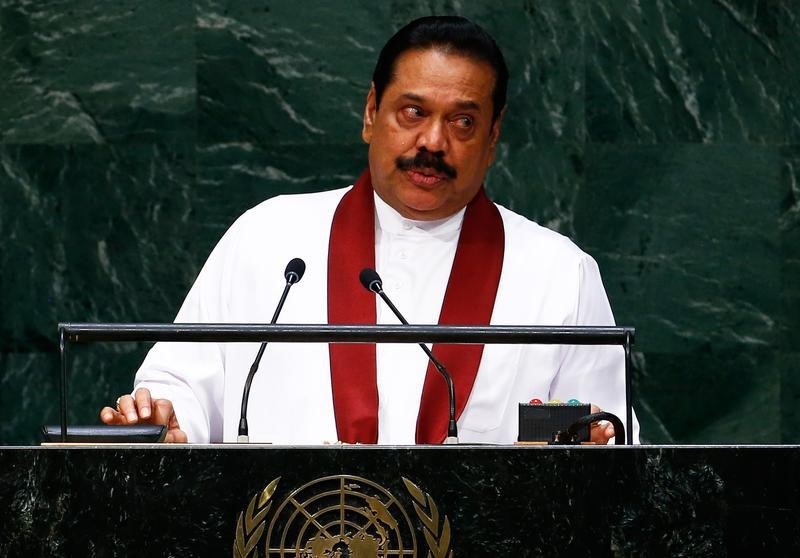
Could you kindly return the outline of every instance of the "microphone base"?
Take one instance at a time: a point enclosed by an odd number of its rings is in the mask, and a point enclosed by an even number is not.
[[[247,435],[238,435],[237,438],[237,443],[249,443],[249,436]]]
[[[454,436],[447,436],[443,442],[443,445],[455,445],[459,443],[458,438]]]

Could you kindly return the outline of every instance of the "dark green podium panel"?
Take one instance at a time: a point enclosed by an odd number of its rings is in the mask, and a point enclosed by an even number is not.
[[[0,556],[246,556],[273,557],[458,556],[726,556],[748,552],[755,556],[791,556],[800,553],[800,448],[794,447],[382,447],[268,447],[219,446],[185,447],[153,446],[135,448],[114,446],[75,448],[5,448],[0,451],[0,495],[3,505]]]

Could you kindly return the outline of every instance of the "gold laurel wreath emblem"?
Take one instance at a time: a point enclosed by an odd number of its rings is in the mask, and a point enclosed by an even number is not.
[[[413,505],[419,519],[424,527],[424,534],[429,550],[426,558],[453,558],[453,552],[449,550],[451,536],[450,523],[445,515],[440,526],[438,509],[432,497],[406,478],[401,477],[409,493],[414,498]]]
[[[233,558],[246,558],[254,552],[254,558],[258,556],[256,548],[260,541],[265,527],[266,516],[272,504],[271,499],[277,487],[280,477],[272,481],[259,493],[252,498],[246,510],[238,515],[236,534],[233,549]]]

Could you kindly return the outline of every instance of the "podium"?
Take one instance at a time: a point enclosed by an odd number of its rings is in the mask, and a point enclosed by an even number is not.
[[[482,326],[460,325],[353,325],[297,324],[277,325],[186,323],[165,324],[83,323],[59,323],[60,370],[60,441],[68,442],[68,385],[71,343],[138,341],[183,342],[230,342],[353,343],[389,343],[506,344],[607,345],[620,345],[624,353],[625,405],[624,429],[626,434],[624,442],[632,444],[633,422],[632,399],[632,349],[635,333],[634,328],[611,326],[544,326],[496,325]],[[440,369],[450,386],[450,424],[456,421],[453,384],[447,373]],[[623,442],[621,435],[617,443]]]
[[[721,556],[746,553],[758,556],[794,556],[800,553],[800,447],[790,446],[451,446],[326,446],[290,447],[263,445],[56,445],[28,448],[0,448],[0,497],[3,504],[0,556],[205,556],[322,558],[494,556]],[[327,341],[448,342],[623,344],[628,372],[633,331],[627,328],[593,328],[364,326],[135,325],[61,324],[61,432],[65,436],[70,342],[148,340],[199,341]]]
[[[425,446],[403,447],[357,446],[276,447],[229,445],[199,446],[112,446],[0,448],[0,496],[2,503],[1,556],[283,556],[457,556],[466,557],[585,556],[795,556],[800,550],[800,448],[787,446],[760,447],[552,446]]]

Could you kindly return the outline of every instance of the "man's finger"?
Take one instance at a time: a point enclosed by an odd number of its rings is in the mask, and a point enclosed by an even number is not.
[[[178,428],[177,421],[174,414],[174,409],[170,400],[166,399],[156,399],[152,401],[152,422],[155,424],[161,424],[166,425],[169,429]]]
[[[136,408],[138,411],[138,416],[144,419],[149,419],[151,415],[151,394],[147,388],[138,388],[135,393],[135,398]]]
[[[114,409],[110,407],[104,407],[100,412],[100,418],[103,423],[111,425],[117,425],[125,423],[125,418],[118,412]]]
[[[165,424],[167,427],[167,433],[164,441],[168,443],[188,443],[188,438],[185,432],[181,430],[171,401],[166,399],[156,399],[152,401],[153,405],[153,422],[156,424]]]
[[[595,422],[591,424],[590,433],[590,441],[596,444],[606,445],[609,441],[615,435],[613,426],[610,422],[604,421],[599,422]],[[593,414],[601,412],[601,408],[594,404],[591,404],[590,412]]]
[[[591,424],[590,433],[590,441],[596,444],[606,445],[611,438],[615,436],[613,424],[603,421],[601,422],[595,422]]]
[[[119,398],[118,406],[118,410],[124,417],[127,424],[133,424],[138,422],[138,415],[133,397],[130,395],[124,395]]]
[[[187,443],[188,439],[186,433],[179,429],[173,429],[168,431],[164,441],[167,443]]]

